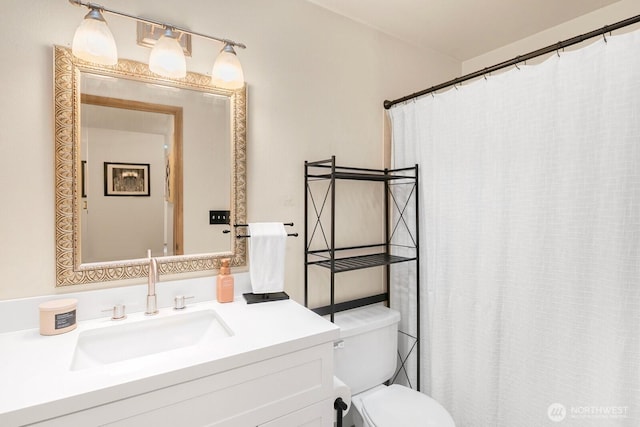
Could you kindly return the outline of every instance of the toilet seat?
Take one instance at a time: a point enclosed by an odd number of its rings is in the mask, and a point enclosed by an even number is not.
[[[455,427],[455,423],[445,408],[429,396],[406,387],[394,384],[387,387],[383,387],[363,397],[361,414],[368,424],[372,427],[420,426],[425,427]]]

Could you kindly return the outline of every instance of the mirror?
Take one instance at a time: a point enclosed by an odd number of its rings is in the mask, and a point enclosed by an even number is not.
[[[92,88],[91,83],[104,77],[81,73],[80,147],[81,169],[80,257],[82,263],[102,262],[138,258],[149,249],[154,257],[184,254],[182,219],[183,212],[182,197],[182,127],[183,107],[137,101],[137,99],[150,99],[151,89],[133,81],[121,79],[106,80],[107,87]],[[207,157],[219,165],[226,178],[220,187],[197,196],[212,205],[210,198],[228,207],[230,171],[228,160],[230,144],[228,138],[214,139],[216,149],[212,143],[201,145],[210,149],[201,158]],[[205,228],[204,222],[200,222],[202,240],[211,240],[210,252],[230,251],[229,240],[211,234],[218,230]],[[104,96],[93,94],[104,92],[114,94],[126,87],[134,100]],[[202,182],[215,182],[205,169],[200,172]],[[226,154],[218,163],[215,158],[217,149]],[[226,119],[228,108],[218,116]],[[199,140],[210,142],[208,137]],[[215,117],[214,111],[207,111]]]
[[[158,259],[161,274],[192,272],[218,268],[220,258],[231,258],[233,266],[246,265],[246,241],[235,237],[234,233],[222,234],[230,226],[210,224],[209,212],[213,210],[230,211],[230,223],[246,223],[246,191],[245,176],[246,142],[246,89],[232,91],[210,86],[208,76],[190,72],[185,79],[167,79],[151,74],[146,64],[124,60],[112,67],[95,65],[75,58],[67,48],[55,46],[55,66],[56,221],[56,286],[145,277],[147,272],[146,248]]]

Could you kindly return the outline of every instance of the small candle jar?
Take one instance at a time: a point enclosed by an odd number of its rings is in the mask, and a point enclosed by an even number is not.
[[[61,299],[59,300],[47,301],[39,305],[40,317],[40,335],[56,335],[71,331],[77,327],[76,318],[77,299]]]

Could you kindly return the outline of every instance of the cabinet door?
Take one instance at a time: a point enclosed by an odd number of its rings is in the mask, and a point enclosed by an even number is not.
[[[333,427],[334,413],[332,398],[324,401],[304,408],[261,425],[257,427]]]

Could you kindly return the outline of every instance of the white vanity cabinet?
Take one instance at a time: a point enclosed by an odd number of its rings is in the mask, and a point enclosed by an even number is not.
[[[35,424],[37,426],[111,426],[115,427],[152,426],[182,427],[193,426],[296,426],[307,425],[332,426],[332,345],[325,344],[220,373],[85,410]]]
[[[12,413],[0,413],[0,423],[3,427],[27,425],[52,427],[57,426],[73,427],[104,426],[152,426],[183,427],[192,426],[267,427],[308,426],[333,427],[333,343],[338,334],[335,326],[293,302],[278,302],[265,307],[247,309],[238,305],[238,320],[242,317],[252,325],[243,331],[242,323],[235,323],[233,307],[218,308],[236,334],[231,340],[219,343],[230,348],[228,354],[212,352],[212,360],[204,363],[179,364],[161,372],[151,372],[152,359],[143,369],[151,369],[142,376],[138,370],[129,382],[120,371],[118,380],[110,385],[104,382],[105,373],[115,375],[113,369],[104,369],[99,372],[88,369],[68,373],[68,381],[78,381],[82,375],[87,382],[102,380],[102,386],[92,385],[93,390],[81,392],[27,407]],[[259,335],[242,339],[251,331]],[[125,362],[119,368],[124,371],[129,368]],[[272,317],[265,316],[269,311],[275,311]],[[173,363],[168,358],[161,363]],[[136,369],[143,365],[135,364]]]

